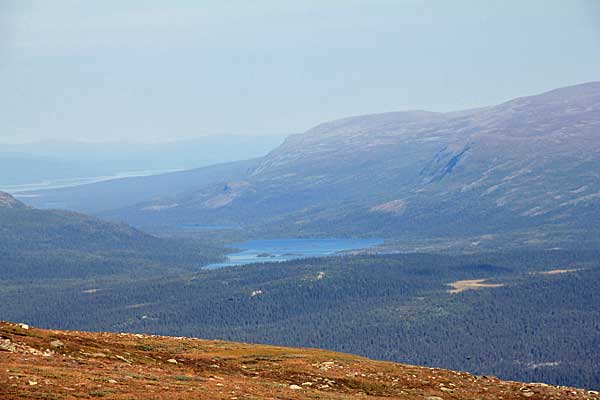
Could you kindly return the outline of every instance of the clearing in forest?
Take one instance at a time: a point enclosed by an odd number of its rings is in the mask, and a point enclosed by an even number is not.
[[[488,279],[477,279],[475,280],[462,280],[453,282],[448,284],[452,289],[447,291],[452,294],[460,293],[467,290],[474,290],[484,288],[492,288],[501,287],[505,284],[495,284],[485,283]]]

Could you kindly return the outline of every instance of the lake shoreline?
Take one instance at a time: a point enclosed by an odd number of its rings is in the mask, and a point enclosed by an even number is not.
[[[349,252],[360,252],[367,251],[384,243],[384,240],[379,238],[357,239],[320,238],[314,239],[284,238],[282,239],[258,239],[232,244],[228,246],[237,250],[227,256],[227,261],[208,265],[202,268],[210,270],[258,263],[281,262],[297,259],[343,255]]]

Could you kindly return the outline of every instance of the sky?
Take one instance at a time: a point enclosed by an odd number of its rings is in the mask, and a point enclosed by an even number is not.
[[[0,0],[0,143],[56,140],[149,142],[212,135],[278,135],[302,132],[321,122],[352,115],[411,109],[446,111],[490,105],[516,97],[538,93],[558,87],[600,79],[600,0],[435,1],[399,0],[265,0],[171,1]]]

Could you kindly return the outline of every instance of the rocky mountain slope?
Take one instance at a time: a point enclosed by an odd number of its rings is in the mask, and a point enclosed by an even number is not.
[[[17,200],[12,196],[9,194],[4,192],[0,192],[0,208],[7,208],[15,209],[20,208],[18,209],[26,208],[26,206],[21,202]]]
[[[419,111],[397,112],[353,117],[322,124],[302,134],[292,136],[268,155],[220,180],[189,182],[175,191],[159,193],[139,204],[102,214],[141,226],[164,225],[176,226],[182,223],[215,224],[237,224],[264,235],[378,235],[388,237],[413,234],[418,236],[471,235],[477,236],[519,231],[533,240],[543,241],[554,235],[580,238],[600,223],[600,82],[592,82],[510,101],[493,107],[446,113]]]
[[[600,399],[597,392],[565,387],[556,387],[540,383],[525,383],[502,381],[496,378],[452,371],[375,361],[345,354],[311,349],[287,348],[177,337],[40,330],[21,324],[0,322],[0,399],[88,398],[191,399],[259,399],[271,398],[304,399],[396,398],[427,400],[454,399]]]

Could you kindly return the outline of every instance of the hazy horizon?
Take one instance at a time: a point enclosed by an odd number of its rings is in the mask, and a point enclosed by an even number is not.
[[[246,138],[278,138],[283,139],[290,135],[297,133],[286,133],[280,134],[276,133],[266,134],[252,134],[234,133],[230,134],[226,133],[225,134],[213,135],[209,134],[185,137],[158,137],[146,139],[142,137],[126,138],[122,139],[116,138],[55,138],[37,138],[20,140],[16,137],[14,141],[4,140],[6,138],[0,138],[0,144],[8,146],[12,152],[12,148],[34,146],[48,144],[52,144],[57,145],[62,144],[75,146],[80,145],[84,146],[89,145],[122,145],[133,144],[148,145],[171,144],[197,142],[209,139]]]
[[[245,135],[282,135],[302,132],[322,122],[353,115],[415,109],[443,112],[484,106],[569,85],[600,80],[600,3],[591,0],[484,3],[471,1],[441,2],[375,0],[367,3],[358,1],[304,2],[261,1],[250,4],[241,1],[196,3],[188,1],[127,3],[109,1],[96,3],[67,1],[6,1],[1,4],[0,81],[6,95],[0,101],[0,113],[3,123],[0,144],[52,140],[92,142],[154,142],[238,133]]]

